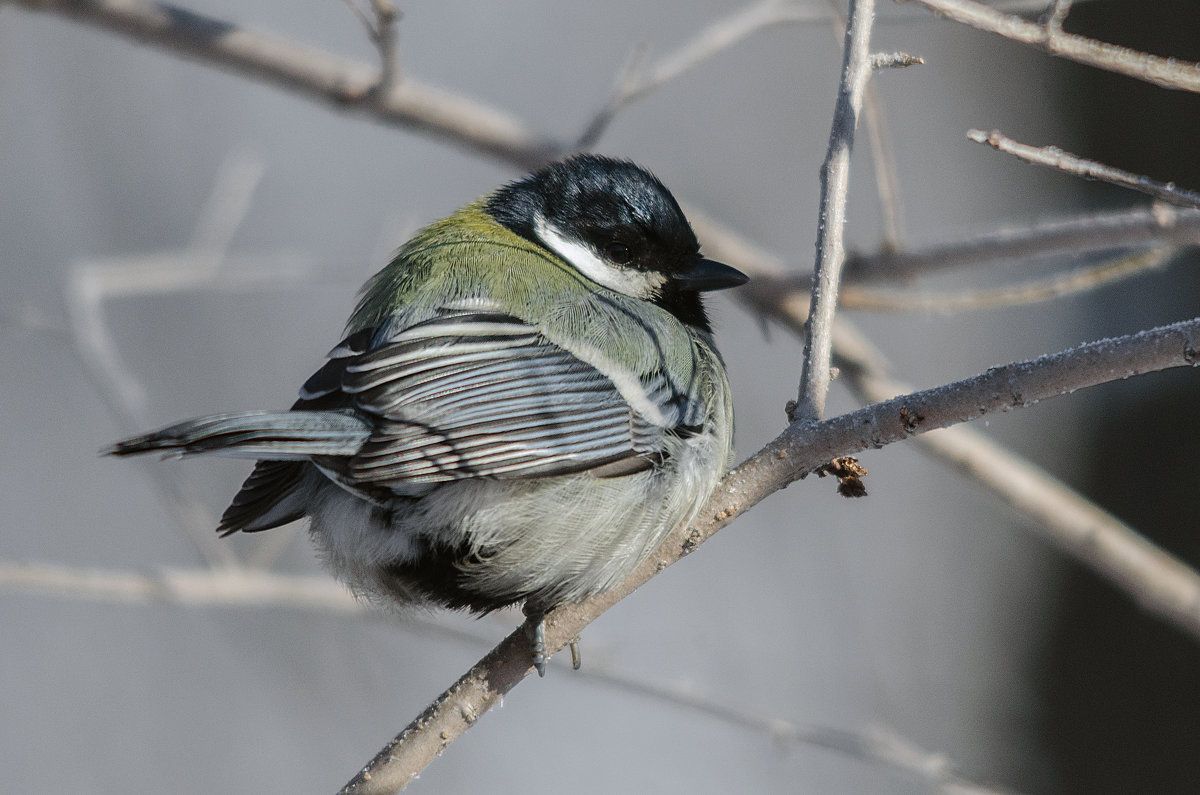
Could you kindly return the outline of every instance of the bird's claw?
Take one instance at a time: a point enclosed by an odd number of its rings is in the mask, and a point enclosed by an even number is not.
[[[540,612],[533,612],[527,611],[525,627],[530,641],[533,667],[537,670],[539,677],[544,677],[548,658],[546,646],[544,615]]]

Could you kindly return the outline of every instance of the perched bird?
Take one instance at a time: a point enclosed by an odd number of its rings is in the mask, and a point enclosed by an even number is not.
[[[308,516],[312,537],[330,568],[357,593],[391,603],[430,603],[481,612],[522,603],[539,674],[545,671],[544,612],[604,591],[622,580],[676,527],[691,520],[729,465],[733,424],[729,385],[701,299],[702,292],[741,285],[748,277],[728,266],[702,257],[696,237],[675,199],[656,177],[631,162],[587,154],[570,157],[500,188],[421,230],[364,286],[343,340],[302,388],[291,410],[217,414],[118,442],[103,452],[123,456],[158,451],[173,455],[211,453],[259,460],[217,527],[221,534],[264,531]]]

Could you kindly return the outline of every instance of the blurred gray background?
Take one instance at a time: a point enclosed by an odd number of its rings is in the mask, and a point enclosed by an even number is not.
[[[239,461],[136,462],[99,459],[95,451],[125,433],[208,412],[285,406],[338,337],[358,286],[416,228],[520,173],[427,136],[396,130],[64,20],[0,5],[0,540],[0,560],[138,573],[205,567],[220,548],[288,573],[318,573],[311,549],[298,526],[260,538],[198,541],[186,527],[211,527],[250,467]],[[863,455],[870,498],[844,501],[828,480],[807,479],[774,496],[591,626],[583,636],[584,672],[556,660],[545,680],[526,682],[422,774],[409,792],[935,792],[923,778],[809,744],[793,744],[646,691],[680,692],[766,720],[863,732],[877,725],[950,760],[969,778],[1033,792],[1188,791],[1199,773],[1200,658],[1195,646],[1035,539],[1003,503],[903,443]],[[331,615],[300,609],[121,603],[0,590],[0,792],[333,792],[520,617]],[[967,127],[994,128],[1197,187],[1192,137],[1198,101],[1093,73],[893,4],[884,4],[873,49],[924,55],[926,66],[877,76],[903,193],[906,243],[916,246],[1109,206],[1142,204],[1138,198],[1023,166],[964,139]],[[825,24],[772,28],[715,57],[621,114],[596,149],[648,165],[678,194],[803,270],[812,263],[818,181],[840,62],[840,42]],[[400,44],[407,74],[501,107],[553,136],[575,136],[604,99],[635,43],[661,55],[740,4],[735,2],[401,3]],[[1109,386],[976,424],[1183,553],[1197,555],[1194,441],[1152,429],[1154,417],[1195,406],[1195,375],[1183,372]],[[967,315],[854,315],[907,380],[924,387],[972,375],[990,366],[1195,315],[1196,289],[1178,266],[1166,273],[1069,301]],[[740,459],[779,433],[799,375],[800,343],[723,294],[710,302],[735,391]],[[194,1],[187,8],[372,63],[374,51],[343,2]],[[1200,59],[1194,3],[1121,4],[1080,2],[1067,27],[1183,58]],[[126,291],[97,306],[113,347],[129,370],[123,395],[73,332],[70,302],[86,300],[78,274],[142,263]],[[849,244],[870,252],[881,240],[870,160],[860,145],[851,189]],[[1173,490],[1123,468],[1107,475],[1096,463],[1173,451]],[[1017,265],[923,281],[933,289],[1028,278]],[[830,414],[855,405],[836,384]]]

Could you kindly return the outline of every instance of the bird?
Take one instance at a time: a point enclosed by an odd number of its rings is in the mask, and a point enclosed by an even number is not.
[[[119,457],[158,452],[168,457],[210,454],[255,459],[255,467],[219,521],[218,534],[255,533],[307,518],[310,536],[326,566],[359,597],[386,605],[432,605],[484,614],[509,606],[522,605],[534,669],[546,673],[545,613],[603,592],[622,581],[675,528],[691,522],[732,462],[733,418],[730,386],[701,294],[744,284],[749,278],[732,267],[705,257],[679,203],[657,177],[632,161],[578,153],[512,181],[418,231],[363,287],[340,342],[302,387],[291,409],[226,413],[193,419],[117,442],[101,452]]]

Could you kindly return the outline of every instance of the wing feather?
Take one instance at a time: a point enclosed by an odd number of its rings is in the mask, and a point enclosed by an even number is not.
[[[605,474],[638,471],[662,455],[663,435],[671,430],[652,423],[630,407],[610,375],[546,339],[537,329],[513,317],[495,312],[455,312],[393,332],[358,332],[331,352],[331,360],[306,384],[300,401],[337,402],[362,414],[373,424],[371,434],[354,456],[337,467],[355,484],[404,490],[406,484],[429,484],[476,477],[513,478],[553,475],[592,469]],[[680,420],[689,413],[671,382],[663,376],[622,374],[624,378],[638,377],[647,396],[662,409],[662,416]],[[323,469],[334,462],[320,461]]]

